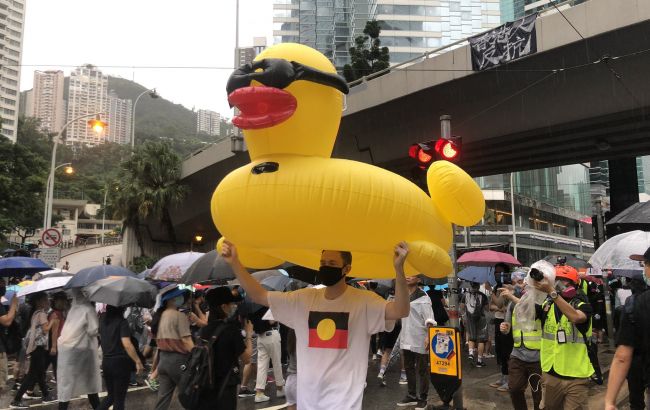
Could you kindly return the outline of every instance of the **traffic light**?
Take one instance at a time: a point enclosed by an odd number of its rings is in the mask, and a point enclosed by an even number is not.
[[[425,169],[435,160],[444,160],[452,162],[456,162],[460,159],[462,142],[462,138],[458,136],[454,136],[449,139],[442,138],[435,140],[417,143],[410,146],[409,151],[409,156],[417,161],[419,168]]]

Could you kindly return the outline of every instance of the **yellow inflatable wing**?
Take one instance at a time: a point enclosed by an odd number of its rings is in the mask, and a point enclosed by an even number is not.
[[[452,241],[451,223],[474,225],[485,212],[482,193],[471,177],[458,167],[448,162],[436,162],[428,171],[427,179],[431,197],[409,181],[389,171],[360,162],[330,158],[340,120],[343,92],[347,92],[347,86],[324,56],[311,48],[296,44],[281,44],[263,51],[252,65],[243,67],[234,73],[228,85],[229,101],[240,109],[242,113],[232,121],[243,129],[252,162],[232,172],[223,179],[214,192],[211,205],[213,220],[218,230],[238,247],[242,264],[252,268],[269,268],[286,261],[312,268],[319,269],[321,250],[348,250],[353,256],[351,276],[366,278],[393,278],[392,254],[395,243],[406,240],[411,248],[405,266],[407,274],[422,273],[431,277],[445,277],[453,268],[447,253]]]

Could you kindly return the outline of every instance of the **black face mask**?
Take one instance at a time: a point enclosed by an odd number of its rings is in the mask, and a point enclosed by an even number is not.
[[[336,284],[344,277],[343,272],[343,268],[339,267],[321,266],[316,276],[317,281],[322,284],[326,286],[332,286]]]

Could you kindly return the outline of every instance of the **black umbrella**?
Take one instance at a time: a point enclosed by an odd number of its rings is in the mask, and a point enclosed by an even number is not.
[[[241,304],[239,305],[237,313],[241,316],[245,316],[246,317],[251,315],[257,312],[262,309],[265,309],[266,307],[255,302],[247,296]]]
[[[135,277],[134,273],[127,269],[119,266],[111,265],[98,265],[91,267],[82,269],[75,274],[72,280],[69,281],[65,288],[66,289],[85,287],[99,280],[107,278],[110,276],[124,276]]]
[[[186,284],[192,284],[205,282],[209,282],[217,284],[225,284],[230,280],[235,279],[234,272],[228,263],[218,254],[216,250],[212,250],[199,258],[189,267],[181,279],[181,283]]]
[[[297,265],[292,265],[290,266],[282,267],[282,269],[286,271],[290,277],[301,281],[310,284],[318,284],[317,277],[318,270],[315,270],[301,266]]]
[[[304,282],[285,276],[281,274],[280,276],[271,276],[267,277],[260,282],[262,286],[270,290],[283,292],[295,290],[303,288],[308,286],[308,284]]]
[[[99,280],[85,287],[83,290],[89,300],[94,302],[105,303],[109,305],[116,306],[136,305],[141,307],[150,308],[154,306],[158,291],[156,287],[144,280],[131,277],[126,277],[111,277]]]

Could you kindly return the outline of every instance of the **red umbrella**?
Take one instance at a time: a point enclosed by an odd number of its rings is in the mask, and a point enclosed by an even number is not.
[[[510,254],[488,250],[480,250],[482,251],[469,252],[464,254],[457,260],[458,264],[477,266],[492,266],[498,263],[503,263],[507,265],[518,266],[522,265],[519,261]]]

